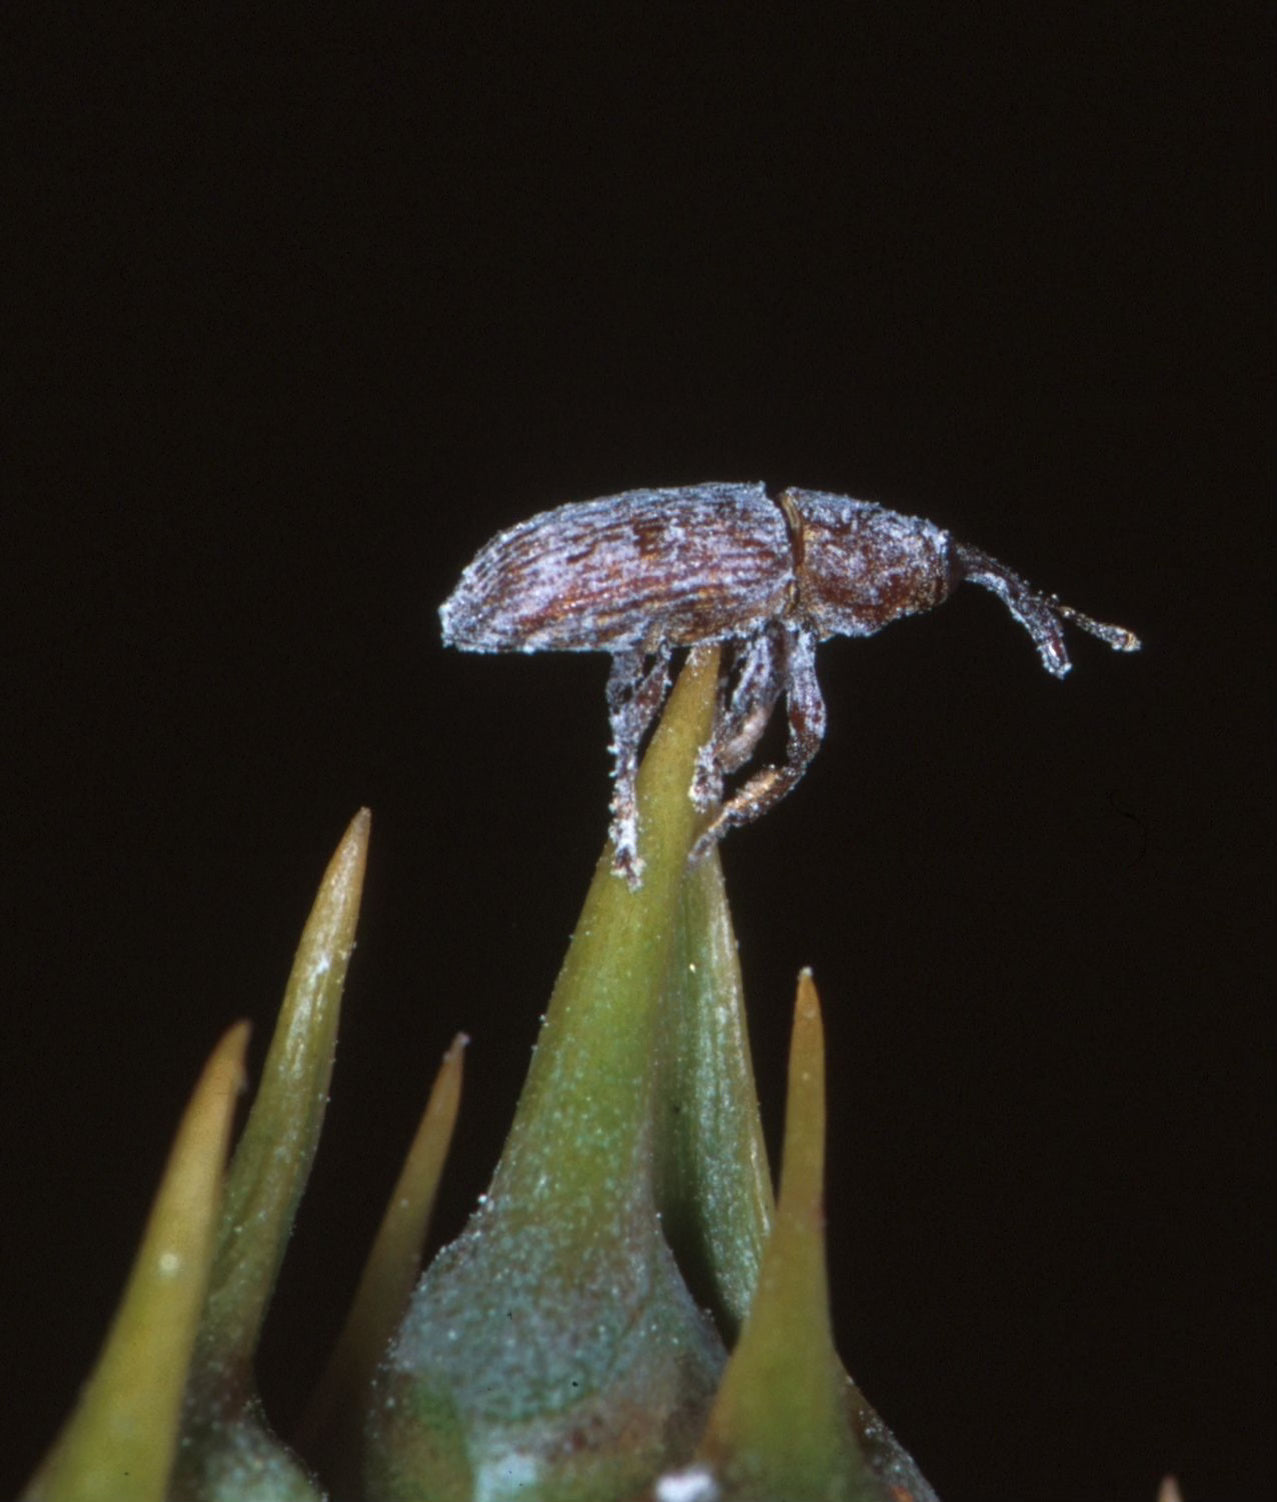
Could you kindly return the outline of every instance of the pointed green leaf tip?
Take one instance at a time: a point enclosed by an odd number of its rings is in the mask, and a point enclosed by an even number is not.
[[[835,1352],[829,1318],[823,1199],[826,1114],[824,1036],[818,997],[809,970],[800,974],[790,1053],[781,1184],[773,1229],[765,1248],[756,1297],[727,1368],[694,1464],[659,1479],[650,1495],[654,1502],[937,1502],[932,1488],[844,1371]]]
[[[389,1200],[344,1325],[297,1437],[298,1447],[342,1496],[357,1495],[362,1468],[363,1420],[375,1371],[405,1310],[421,1267],[422,1249],[459,1109],[466,1035],[457,1034],[443,1059],[416,1133]]]
[[[207,1063],[180,1124],[130,1277],[103,1350],[74,1412],[24,1496],[24,1502],[164,1502],[178,1440],[183,1385],[205,1296],[222,1193],[222,1181],[236,1098],[242,1087],[249,1024],[241,1022],[227,1032]]]
[[[369,1430],[364,1502],[406,1499],[572,1502],[633,1496],[673,1457],[690,1454],[723,1360],[722,1341],[687,1292],[663,1236],[653,1188],[654,1105],[664,993],[688,852],[702,822],[688,797],[698,749],[708,738],[716,701],[717,653],[692,653],[652,742],[640,776],[640,841],[646,878],[637,892],[612,873],[605,849],[555,990],[513,1126],[489,1194],[462,1236],[426,1272],[378,1380]]]
[[[757,1294],[719,1391],[698,1459],[716,1484],[715,1496],[744,1502],[881,1502],[883,1493],[867,1469],[854,1438],[846,1409],[846,1382],[835,1352],[829,1320],[823,1201],[825,1110],[823,1023],[809,971],[800,976],[791,1045],[781,1183],[772,1233],[765,1250]]]
[[[187,1383],[182,1445],[172,1491],[172,1502],[308,1502],[322,1494],[267,1426],[256,1397],[253,1361],[267,1307],[313,1158],[327,1102],[342,991],[354,940],[370,830],[370,814],[363,809],[352,821],[329,864],[300,941],[254,1102],[231,1164],[207,1299]]]
[[[355,817],[327,867],[297,951],[259,1085],[228,1175],[224,1213],[199,1350],[223,1372],[234,1371],[247,1383],[265,1314],[316,1148],[327,1103],[342,992],[354,938],[367,852],[370,817],[365,809]]]

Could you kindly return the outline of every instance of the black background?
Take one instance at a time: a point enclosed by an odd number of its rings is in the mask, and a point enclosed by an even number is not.
[[[187,1090],[224,1024],[251,1016],[259,1055],[317,879],[349,816],[374,808],[372,859],[326,1134],[261,1356],[267,1407],[286,1426],[330,1337],[439,1056],[456,1029],[472,1034],[460,1140],[437,1230],[451,1238],[489,1176],[605,828],[608,770],[600,657],[478,658],[443,651],[434,612],[472,552],[495,531],[549,505],[639,486],[758,478],[867,496],[945,524],[1082,608],[1140,631],[1145,653],[1125,659],[1074,635],[1075,673],[1058,685],[996,602],[976,589],[875,639],[822,649],[829,739],[797,795],[725,849],[772,1138],[795,971],[813,964],[827,1009],[832,1063],[830,1245],[842,1355],[946,1501],[1150,1502],[1162,1471],[1178,1471],[1191,1500],[1273,1496],[1271,967],[1261,921],[1271,909],[1272,34],[1242,7],[780,10],[716,7],[634,17],[387,5],[297,10],[271,3],[158,15],[125,7],[5,9],[6,299],[3,508],[13,625],[5,631],[4,1308],[2,1496],[13,1493],[56,1428],[100,1342]]]

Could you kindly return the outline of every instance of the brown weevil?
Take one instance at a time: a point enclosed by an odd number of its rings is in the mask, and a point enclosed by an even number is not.
[[[672,649],[719,642],[726,648],[714,733],[700,754],[690,797],[705,810],[721,798],[724,777],[746,765],[783,693],[788,715],[787,762],[760,769],[724,803],[693,849],[693,860],[701,858],[729,828],[754,820],[784,797],[801,778],[824,737],[825,709],[815,672],[815,645],[835,635],[869,636],[899,617],[932,609],[965,578],[994,592],[1032,637],[1046,670],[1061,678],[1070,670],[1062,623],[1069,621],[1120,651],[1138,650],[1139,640],[1123,628],[1102,624],[1036,590],[1007,567],[927,521],[839,495],[790,488],[773,500],[761,484],[709,483],[681,488],[639,490],[550,509],[495,537],[479,551],[440,610],[444,642],[466,651],[605,651],[613,657],[606,693],[615,762],[611,828],[615,871],[636,887],[641,880],[635,787],[639,747],[667,693]]]

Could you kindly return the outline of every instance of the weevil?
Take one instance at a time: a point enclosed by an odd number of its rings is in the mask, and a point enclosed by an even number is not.
[[[1031,586],[1009,568],[925,520],[844,496],[792,488],[772,499],[761,483],[708,483],[686,487],[642,490],[557,507],[497,535],[479,551],[440,610],[444,641],[465,651],[603,651],[613,657],[606,692],[614,761],[611,833],[614,871],[636,888],[642,879],[635,786],[640,746],[668,691],[671,653],[675,649],[717,643],[725,648],[713,735],[700,752],[690,795],[700,810],[722,803],[692,850],[698,861],[728,829],[753,821],[787,795],[802,777],[824,738],[825,708],[815,671],[815,646],[833,635],[869,636],[897,618],[932,609],[966,579],[995,593],[1029,634],[1047,671],[1061,678],[1071,669],[1062,626],[1066,620],[1122,652],[1141,645],[1130,631],[1094,620]],[[785,764],[762,767],[723,802],[723,779],[747,764],[783,694],[787,706],[788,738]]]

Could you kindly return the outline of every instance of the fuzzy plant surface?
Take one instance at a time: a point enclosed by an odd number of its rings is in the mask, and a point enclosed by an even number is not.
[[[463,1038],[447,1052],[337,1345],[298,1433],[275,1434],[256,1391],[254,1354],[322,1124],[368,846],[369,814],[356,816],[331,862],[302,938],[256,1096],[237,1146],[230,1152],[232,1113],[242,1082],[247,1025],[234,1026],[215,1050],[185,1112],[119,1310],[78,1402],[24,1495],[27,1502],[686,1502],[935,1502],[931,1488],[847,1375],[832,1342],[823,1233],[825,1067],[820,1005],[809,973],[799,975],[778,1195],[768,1173],[748,1045],[736,947],[717,854],[690,866],[687,855],[707,823],[687,794],[715,710],[717,652],[692,652],[646,755],[638,783],[645,879],[636,891],[613,875],[610,845],[601,853],[492,1183],[462,1234],[421,1272],[421,1250],[458,1109]]]

